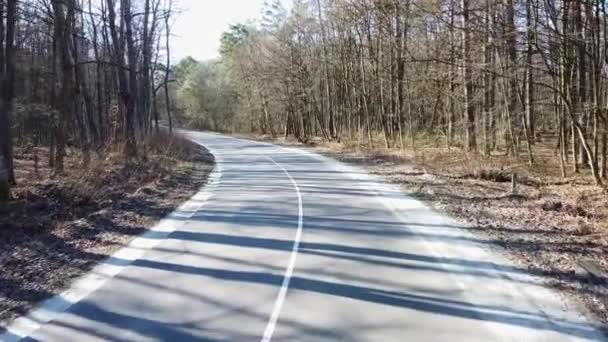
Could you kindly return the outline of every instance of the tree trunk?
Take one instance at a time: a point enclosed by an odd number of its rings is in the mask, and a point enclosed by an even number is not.
[[[128,94],[126,98],[125,127],[125,157],[129,160],[137,156],[137,151],[135,133],[135,119],[139,117],[137,105],[138,92],[137,73],[137,53],[135,45],[135,41],[133,31],[131,8],[131,0],[122,0],[121,5],[127,45],[128,75],[129,75],[128,88]]]
[[[533,7],[532,1],[527,1],[526,9],[527,29],[526,66],[525,110],[525,123],[527,127],[527,138],[528,144],[533,144],[535,140],[535,124],[534,101],[534,83],[533,58],[533,44],[535,37],[535,32],[536,28],[533,20],[532,5]]]
[[[8,171],[4,162],[4,158],[1,154],[0,157],[0,203],[10,200],[11,196],[10,183],[9,184]]]
[[[171,32],[169,22],[169,14],[165,14],[165,22],[166,38],[165,42],[166,54],[166,68],[164,78],[164,89],[165,97],[166,111],[169,123],[169,130],[171,134],[173,131],[173,119],[171,111],[171,100],[169,94],[169,86],[168,86],[171,67],[170,44],[170,36]],[[169,13],[171,10],[172,1],[170,1]]]
[[[487,157],[491,154],[490,132],[490,127],[491,119],[494,110],[493,105],[494,95],[492,91],[494,79],[492,73],[493,57],[492,35],[490,31],[491,29],[492,5],[491,0],[486,0],[486,11],[484,20],[485,24],[485,43],[483,49],[484,66],[485,70],[483,76],[484,95],[483,100],[483,122],[483,131],[484,153]]]
[[[448,99],[449,103],[447,109],[447,132],[446,134],[447,148],[450,149],[453,143],[455,134],[454,125],[455,127],[455,111],[456,81],[457,73],[456,69],[457,65],[456,58],[456,38],[455,31],[456,19],[455,21],[456,13],[456,0],[450,0],[449,14],[450,16],[449,32],[450,48],[450,63],[448,72],[449,84],[449,94]]]
[[[103,66],[100,62],[100,56],[98,44],[98,37],[97,24],[95,21],[93,13],[91,0],[88,0],[88,8],[90,17],[90,21],[92,29],[92,40],[94,57],[97,62],[96,64],[95,81],[95,91],[96,101],[95,108],[97,119],[99,138],[98,144],[101,145],[105,137],[104,122],[103,90],[102,82],[103,74]]]
[[[54,20],[55,27],[54,38],[57,46],[61,68],[61,80],[60,97],[57,102],[58,118],[56,141],[55,172],[62,175],[64,171],[64,160],[68,120],[75,116],[74,107],[76,93],[74,75],[74,63],[71,52],[70,43],[72,37],[74,9],[74,0],[70,0],[66,2],[59,0],[53,0]]]
[[[150,4],[150,0],[145,0],[143,25],[142,40],[142,59],[141,82],[140,97],[139,95],[140,102],[141,132],[144,134],[148,133],[150,120],[150,100],[151,86],[150,67],[152,50],[151,50],[153,35],[153,30],[149,28],[149,21],[151,8]]]
[[[507,0],[506,5],[507,5],[506,14],[507,25],[506,40],[508,60],[506,70],[509,76],[507,76],[509,85],[507,107],[507,114],[509,129],[509,147],[512,149],[513,155],[518,155],[519,151],[519,128],[517,117],[519,116],[517,112],[517,91],[518,87],[517,80],[517,48],[516,44],[517,40],[517,33],[515,23],[515,10],[513,0]]]
[[[13,102],[15,93],[15,51],[14,47],[15,35],[15,29],[17,17],[17,0],[6,0],[6,28],[0,23],[1,32],[5,32],[6,37],[4,41],[5,45],[3,51],[0,51],[4,53],[0,65],[0,90],[2,90],[2,94],[0,94],[0,153],[4,158],[4,168],[7,174],[8,182],[15,185],[15,179],[13,161],[12,121]],[[0,8],[4,5],[0,3]],[[0,46],[2,42],[0,39]]]
[[[325,79],[324,82],[324,87],[325,97],[324,104],[325,102],[327,107],[329,118],[329,135],[332,140],[336,138],[336,132],[334,114],[331,98],[330,80],[328,64],[328,55],[326,37],[326,33],[325,26],[323,22],[321,7],[321,0],[317,0],[317,10],[318,18],[321,29],[322,40],[323,58],[323,71]]]
[[[461,4],[462,6],[463,34],[463,75],[464,85],[463,89],[464,93],[464,104],[466,116],[466,124],[467,150],[472,153],[476,153],[477,149],[476,133],[475,110],[472,100],[473,96],[473,88],[470,43],[470,31],[469,24],[470,18],[469,0],[462,0]]]

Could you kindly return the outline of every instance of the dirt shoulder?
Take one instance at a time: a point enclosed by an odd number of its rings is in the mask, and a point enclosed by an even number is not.
[[[443,155],[433,156],[385,150],[363,151],[345,144],[317,142],[315,146],[303,145],[293,141],[281,139],[272,141],[283,145],[303,147],[344,162],[364,167],[370,172],[400,186],[404,192],[425,202],[440,212],[446,213],[463,223],[463,227],[476,233],[488,246],[501,252],[516,263],[528,268],[532,274],[539,276],[551,287],[558,289],[565,295],[581,302],[589,309],[590,318],[608,324],[608,279],[598,279],[584,269],[590,265],[605,273],[608,267],[608,194],[589,180],[582,177],[565,181],[556,177],[540,177],[522,168],[517,169],[518,179],[516,193],[512,194],[511,171],[500,167],[485,168],[479,167],[474,170],[462,160],[450,164],[448,160],[457,158],[457,152],[442,151]],[[260,140],[269,141],[268,137],[242,136]]]
[[[201,147],[183,139],[166,135],[160,135],[146,142],[145,157],[141,156],[138,164],[125,164],[119,153],[105,153],[102,158],[94,159],[89,167],[79,165],[80,157],[75,153],[68,153],[66,160],[66,174],[59,177],[52,177],[47,158],[48,150],[37,148],[16,148],[15,159],[18,186],[13,189],[14,201],[0,207],[0,304],[0,325],[5,324],[13,318],[26,312],[36,303],[62,291],[76,278],[116,251],[189,198],[205,184],[214,164],[213,156]]]

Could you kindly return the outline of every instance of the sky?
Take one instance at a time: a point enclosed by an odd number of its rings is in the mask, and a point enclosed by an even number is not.
[[[181,11],[173,27],[172,52],[172,58],[176,62],[185,57],[190,56],[201,61],[211,59],[219,56],[219,51],[221,34],[228,29],[230,24],[240,23],[259,17],[265,0],[176,0],[176,7]]]

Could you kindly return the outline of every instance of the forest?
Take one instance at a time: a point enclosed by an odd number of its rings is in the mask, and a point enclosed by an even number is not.
[[[63,174],[66,150],[77,149],[84,166],[90,163],[92,153],[99,157],[110,146],[122,148],[126,160],[137,160],[138,144],[153,131],[158,131],[160,112],[171,118],[166,111],[170,103],[167,99],[171,60],[170,47],[171,25],[174,15],[172,0],[1,0],[0,5],[0,76],[1,84],[0,125],[0,201],[11,198],[10,187],[16,183],[13,146],[42,146],[47,148],[48,163],[58,175]]]
[[[187,58],[178,65],[180,72],[173,87],[178,110],[192,123],[209,129],[237,132],[255,132],[271,136],[291,136],[304,143],[318,137],[326,141],[351,141],[360,146],[415,150],[424,150],[427,145],[460,151],[474,157],[501,156],[515,159],[528,166],[542,165],[565,178],[584,172],[599,186],[607,178],[608,122],[606,112],[608,102],[608,18],[604,1],[570,0],[565,1],[469,0],[295,0],[288,11],[280,1],[268,1],[257,21],[233,25],[222,37],[221,59],[200,63]]]
[[[608,19],[604,1],[380,0],[296,0],[287,9],[280,0],[267,1],[258,19],[233,25],[222,35],[220,59],[210,61],[182,60],[171,68],[171,25],[176,13],[171,0],[25,0],[7,0],[0,2],[0,66],[2,94],[0,104],[0,199],[10,198],[10,186],[15,184],[13,145],[48,146],[48,162],[59,175],[63,171],[66,146],[79,149],[83,163],[88,164],[92,154],[108,146],[121,146],[126,159],[137,157],[137,143],[159,127],[159,118],[173,128],[173,119],[195,127],[228,132],[254,132],[272,136],[291,136],[304,143],[314,139],[355,142],[359,146],[422,150],[429,145],[460,151],[476,158],[503,156],[557,170],[562,178],[586,172],[600,186],[608,176],[608,78]]]

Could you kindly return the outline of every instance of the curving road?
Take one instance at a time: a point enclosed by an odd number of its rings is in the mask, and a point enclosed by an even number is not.
[[[434,212],[419,202],[360,170],[311,153],[206,133],[184,132],[192,139],[210,149],[217,159],[218,165],[207,188],[152,230],[79,281],[74,288],[16,322],[2,339],[40,341],[383,341],[589,341],[603,339],[597,330],[553,292],[539,285],[540,280],[491,251],[485,242],[451,220]]]

